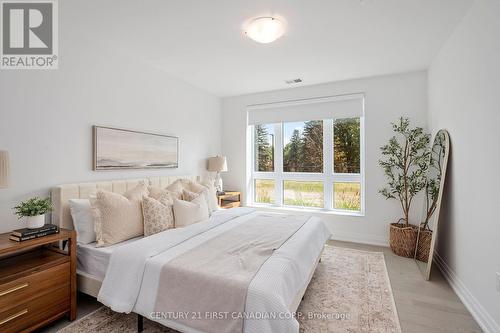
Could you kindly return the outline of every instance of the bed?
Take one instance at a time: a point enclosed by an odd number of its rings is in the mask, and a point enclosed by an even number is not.
[[[91,277],[95,280],[102,282],[104,279],[109,263],[111,255],[116,249],[141,239],[143,237],[137,237],[122,242],[120,243],[105,247],[97,247],[95,242],[87,244],[77,244],[77,274],[83,275]]]
[[[247,207],[215,212],[209,220],[180,229],[168,230],[146,238],[138,237],[106,248],[96,248],[94,244],[78,245],[78,287],[80,291],[95,297],[115,311],[127,313],[133,312],[182,332],[193,333],[210,332],[198,323],[181,320],[175,316],[163,316],[158,313],[158,301],[160,292],[162,271],[166,264],[233,230],[256,223],[259,219],[280,219],[284,221],[294,218],[283,214],[263,213]],[[299,332],[299,326],[294,314],[297,309],[319,261],[323,247],[330,234],[326,227],[317,217],[303,217],[304,222],[290,237],[265,260],[252,278],[246,291],[244,311],[253,315],[242,319],[242,332],[248,333],[283,332]],[[53,215],[53,223],[72,230],[73,226],[68,204],[69,199],[86,198],[99,188],[118,193],[123,193],[143,180],[155,186],[165,187],[179,178],[189,178],[194,180],[200,177],[162,177],[104,182],[60,185],[52,190],[54,210]]]

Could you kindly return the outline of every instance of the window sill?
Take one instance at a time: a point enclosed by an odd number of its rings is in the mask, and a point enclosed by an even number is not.
[[[336,210],[330,210],[318,208],[308,208],[310,207],[305,208],[285,206],[275,206],[267,205],[251,204],[246,206],[248,207],[272,211],[283,212],[296,212],[317,214],[332,215],[348,216],[357,217],[363,217],[366,215],[362,212],[352,212]]]

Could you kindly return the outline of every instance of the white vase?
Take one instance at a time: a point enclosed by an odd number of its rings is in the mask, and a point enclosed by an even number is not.
[[[43,215],[33,216],[27,216],[26,218],[26,222],[27,228],[32,229],[39,228],[45,225],[45,214],[41,214]]]

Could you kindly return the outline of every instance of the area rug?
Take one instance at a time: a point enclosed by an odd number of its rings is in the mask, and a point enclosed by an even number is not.
[[[387,271],[383,254],[376,252],[368,252],[326,245],[322,258],[300,305],[296,315],[300,325],[300,333],[333,332],[353,332],[400,333],[401,329]],[[137,315],[133,314],[128,315],[116,313],[105,307],[102,307],[92,313],[60,330],[59,333],[121,333],[136,332],[137,326]],[[166,328],[154,322],[144,319],[144,333],[177,333],[177,331]]]

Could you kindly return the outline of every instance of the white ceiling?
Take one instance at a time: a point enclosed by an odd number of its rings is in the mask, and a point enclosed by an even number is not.
[[[102,24],[103,31],[102,38],[119,44],[131,54],[139,55],[142,60],[169,74],[221,97],[290,87],[283,80],[301,77],[304,85],[386,74],[425,69],[471,5],[472,0],[270,0],[197,0],[151,0],[147,1],[127,1],[99,2],[99,7],[104,10],[95,11],[89,9],[87,15],[91,15],[95,24]],[[288,29],[282,38],[271,44],[259,44],[245,37],[242,31],[243,22],[251,18],[270,15],[284,18]]]

